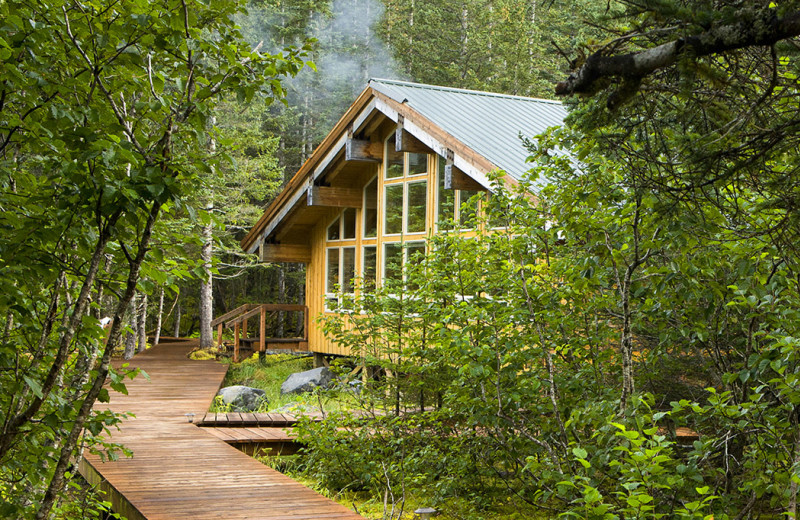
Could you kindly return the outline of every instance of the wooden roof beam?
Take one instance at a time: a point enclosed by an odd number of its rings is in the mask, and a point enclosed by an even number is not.
[[[431,149],[410,133],[404,129],[404,117],[398,113],[398,118],[397,127],[395,135],[395,147],[397,152],[406,152],[427,154],[431,153]]]
[[[345,160],[357,162],[375,162],[380,163],[383,159],[383,144],[379,142],[374,142],[367,140],[353,138],[352,130],[348,132],[345,149]]]
[[[361,208],[363,199],[362,191],[360,189],[333,187],[315,186],[313,185],[308,188],[307,197],[307,206],[350,208]]]
[[[307,245],[293,244],[272,244],[262,243],[260,250],[260,258],[262,262],[279,262],[302,263],[307,264],[311,262],[311,247]]]
[[[489,191],[484,186],[469,176],[464,172],[455,166],[453,162],[453,152],[448,150],[444,174],[445,175],[444,184],[445,189],[458,190],[481,191]]]

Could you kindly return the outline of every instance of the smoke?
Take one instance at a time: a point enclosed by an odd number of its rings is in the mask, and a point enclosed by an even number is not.
[[[317,0],[317,10],[309,10],[308,1],[286,2],[265,1],[248,7],[249,14],[238,19],[244,37],[254,46],[263,41],[264,52],[278,53],[287,45],[301,45],[308,37],[318,40],[310,58],[316,65],[316,72],[306,67],[296,77],[284,80],[289,108],[274,104],[262,127],[268,132],[281,137],[279,159],[287,177],[291,176],[330,130],[371,78],[404,79],[390,51],[380,34],[385,5],[380,0]]]
[[[313,35],[319,40],[320,48],[318,67],[322,81],[335,90],[345,84],[350,84],[350,95],[354,96],[363,89],[370,78],[378,78],[400,79],[402,75],[388,47],[376,31],[383,18],[384,8],[383,4],[376,0],[333,0],[331,8],[332,15],[327,24],[321,24],[320,29]]]

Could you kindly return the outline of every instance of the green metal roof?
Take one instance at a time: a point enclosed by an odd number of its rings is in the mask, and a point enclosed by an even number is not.
[[[529,154],[522,141],[520,136],[530,138],[542,133],[549,127],[561,125],[567,113],[561,102],[539,99],[428,85],[385,79],[372,79],[369,86],[400,103],[405,103],[464,144],[516,179],[520,179],[530,167],[526,160]]]

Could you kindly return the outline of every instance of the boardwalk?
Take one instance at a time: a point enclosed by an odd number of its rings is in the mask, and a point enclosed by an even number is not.
[[[131,365],[141,367],[151,377],[150,382],[141,376],[128,383],[129,396],[112,393],[111,403],[97,406],[134,413],[137,418],[124,421],[119,432],[113,432],[112,440],[132,450],[135,456],[112,462],[102,463],[97,456],[89,455],[81,465],[81,473],[92,483],[102,483],[117,511],[132,520],[203,519],[253,519],[276,520],[327,519],[358,520],[362,517],[254,460],[198,426],[189,423],[185,414],[194,413],[202,419],[224,377],[227,368],[213,361],[191,361],[186,356],[195,344],[186,342],[159,345],[136,357]]]

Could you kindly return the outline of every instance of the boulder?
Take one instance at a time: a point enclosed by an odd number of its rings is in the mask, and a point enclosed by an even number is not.
[[[268,403],[264,390],[240,385],[236,385],[223,388],[216,394],[222,397],[222,402],[226,405],[230,405],[232,411],[243,412],[252,412],[262,407],[266,407]]]
[[[321,367],[310,370],[291,374],[281,386],[281,395],[285,394],[309,392],[318,387],[327,388],[330,383],[334,379],[334,375],[331,370],[325,367]]]

